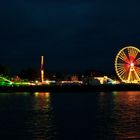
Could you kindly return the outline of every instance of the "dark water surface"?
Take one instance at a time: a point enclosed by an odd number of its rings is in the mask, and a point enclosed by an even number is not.
[[[106,92],[84,93],[39,93],[0,93],[0,139],[6,139],[23,140],[21,139],[30,140],[111,140],[140,139],[140,92]]]

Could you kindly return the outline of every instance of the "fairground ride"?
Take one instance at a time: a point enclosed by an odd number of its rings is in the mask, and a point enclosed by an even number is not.
[[[121,80],[122,82],[127,83],[140,83],[140,50],[137,48],[133,46],[128,46],[123,48],[122,48],[118,53],[115,59],[115,69],[118,76]]]

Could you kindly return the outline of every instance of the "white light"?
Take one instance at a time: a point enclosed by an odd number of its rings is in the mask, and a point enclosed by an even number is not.
[[[131,63],[130,66],[133,67],[134,67],[134,63]]]

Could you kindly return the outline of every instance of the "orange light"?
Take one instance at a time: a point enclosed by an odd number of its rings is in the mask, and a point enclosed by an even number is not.
[[[41,56],[41,82],[45,81],[44,80],[44,56]]]

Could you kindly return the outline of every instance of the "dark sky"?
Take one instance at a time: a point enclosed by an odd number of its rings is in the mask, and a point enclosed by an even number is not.
[[[123,47],[128,45],[132,45],[136,46],[140,48],[140,1],[138,0],[66,0],[5,0],[0,2],[0,64],[9,65],[17,69],[25,67],[32,67],[39,68],[40,55],[45,55],[45,68],[52,70],[67,70],[69,71],[74,70],[78,70],[97,69],[107,71],[112,71],[114,68],[114,60],[117,52]]]

